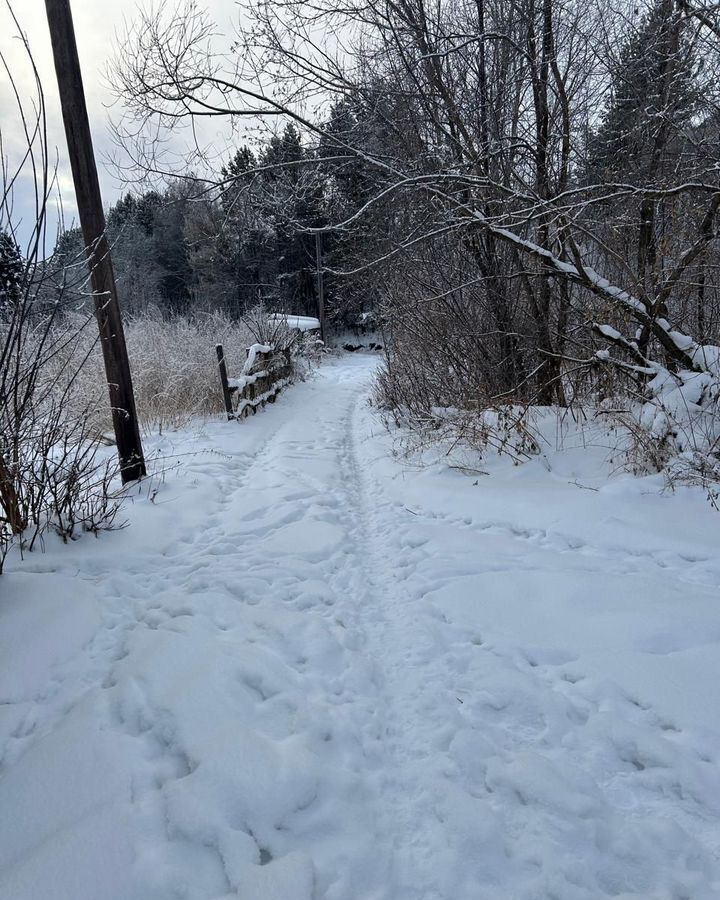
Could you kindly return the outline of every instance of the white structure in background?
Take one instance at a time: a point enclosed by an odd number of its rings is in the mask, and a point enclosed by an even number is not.
[[[292,330],[296,330],[301,332],[316,331],[320,331],[320,322],[318,318],[314,317],[295,315],[277,313],[273,313],[268,316],[269,321],[273,323],[285,322],[288,328]]]

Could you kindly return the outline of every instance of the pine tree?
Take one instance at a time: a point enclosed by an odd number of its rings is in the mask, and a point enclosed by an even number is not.
[[[625,46],[611,84],[610,97],[601,123],[590,140],[588,158],[588,176],[591,181],[612,181],[627,176],[641,179],[658,176],[658,167],[670,156],[681,152],[678,146],[673,153],[672,139],[691,118],[699,100],[682,21],[676,10],[673,0],[659,0],[648,13],[637,31]]]
[[[7,320],[21,304],[24,266],[20,250],[11,235],[4,231],[0,235],[0,320]]]
[[[295,313],[315,315],[317,308],[315,269],[315,237],[305,229],[321,227],[324,223],[322,187],[313,166],[297,165],[313,158],[303,146],[299,130],[290,122],[279,137],[274,137],[261,156],[261,165],[275,167],[262,174],[267,185],[269,203],[267,212],[274,223],[278,261],[278,290],[281,306]]]
[[[228,164],[221,169],[224,186],[222,197],[225,238],[227,244],[229,275],[235,286],[235,308],[242,311],[256,304],[259,298],[268,301],[269,285],[275,285],[277,274],[277,258],[274,225],[265,214],[266,205],[259,175],[256,171],[258,161],[250,147],[242,146],[235,154]]]

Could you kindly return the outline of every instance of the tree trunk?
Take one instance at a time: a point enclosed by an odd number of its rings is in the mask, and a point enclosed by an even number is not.
[[[17,490],[10,470],[6,463],[4,456],[0,453],[0,502],[11,531],[15,535],[21,534],[27,526],[21,512]]]

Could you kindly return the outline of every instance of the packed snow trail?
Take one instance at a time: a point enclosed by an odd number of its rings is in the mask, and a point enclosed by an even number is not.
[[[414,471],[392,458],[392,441],[366,404],[375,361],[355,354],[326,364],[311,381],[291,388],[271,409],[241,424],[221,423],[156,439],[169,471],[145,485],[127,510],[131,528],[15,562],[0,582],[0,892],[1,900],[220,900],[594,900],[611,897],[703,900],[720,896],[720,709],[717,702],[720,638],[720,521],[696,491],[663,497],[651,480],[616,479],[598,490],[582,490],[576,482],[589,453],[557,456],[550,473],[535,464],[472,478],[439,465]]]

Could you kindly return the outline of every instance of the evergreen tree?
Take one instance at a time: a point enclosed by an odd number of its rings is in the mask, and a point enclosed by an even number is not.
[[[150,236],[154,234],[156,220],[160,213],[160,209],[162,205],[162,195],[154,190],[147,192],[137,199],[136,204],[136,221],[142,227],[146,234]]]
[[[3,230],[0,234],[0,319],[5,320],[11,317],[21,303],[24,266],[20,251],[12,236]]]
[[[295,313],[315,315],[317,310],[315,267],[315,237],[305,229],[321,227],[324,223],[321,180],[313,166],[298,165],[311,160],[311,156],[303,147],[299,130],[290,122],[280,136],[274,136],[260,158],[261,166],[272,168],[262,173],[266,191],[266,214],[274,225],[278,270],[277,274],[278,298],[281,306]]]
[[[240,148],[221,173],[226,184],[222,202],[234,246],[234,270],[240,307],[247,307],[262,299],[266,304],[299,313],[315,314],[317,306],[315,271],[315,237],[306,230],[324,224],[322,179],[314,167],[302,165],[312,161],[312,155],[304,148],[300,132],[293,124],[288,124],[281,134],[273,136],[256,157],[247,147]]]
[[[225,184],[222,197],[223,225],[228,255],[229,276],[235,287],[235,305],[240,312],[262,300],[268,301],[276,298],[277,260],[274,225],[264,214],[266,204],[263,199],[260,176],[255,172],[259,162],[250,148],[243,146],[235,154],[231,161],[220,171]]]
[[[163,269],[160,279],[160,291],[164,304],[169,311],[177,313],[186,311],[191,301],[192,295],[193,273],[187,243],[185,237],[185,220],[187,212],[188,200],[181,187],[173,187],[166,191],[153,217],[153,239],[157,263]]]
[[[699,98],[687,44],[689,38],[685,33],[682,20],[671,0],[659,0],[646,16],[639,28],[623,49],[611,86],[610,95],[602,121],[590,140],[588,158],[588,176],[591,181],[619,180],[624,175],[641,179],[658,176],[658,168],[672,156],[674,166],[682,149],[681,142],[676,139],[679,130],[688,123],[696,109]]]
[[[125,226],[134,224],[137,214],[137,200],[129,193],[122,198],[109,210],[107,218],[107,225],[110,230],[119,230]]]

